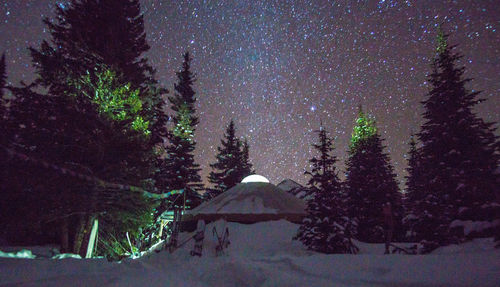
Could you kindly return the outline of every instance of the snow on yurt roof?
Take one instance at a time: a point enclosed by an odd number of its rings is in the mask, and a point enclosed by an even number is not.
[[[305,214],[305,209],[306,205],[304,201],[279,189],[275,186],[269,183],[263,182],[242,182],[209,201],[204,203],[187,213],[193,216],[204,214]]]
[[[244,178],[241,182],[242,183],[259,182],[269,183],[269,180],[263,176],[255,174],[254,175],[250,175]]]

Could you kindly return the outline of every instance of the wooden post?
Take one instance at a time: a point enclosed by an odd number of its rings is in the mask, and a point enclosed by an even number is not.
[[[92,229],[90,235],[89,242],[88,244],[85,258],[92,258],[92,256],[94,248],[96,241],[98,229],[98,222],[97,218],[95,218],[93,224]]]
[[[159,237],[158,237],[161,241],[164,225],[164,220],[160,219],[160,226]]]
[[[131,248],[131,255],[135,254],[134,253],[132,245],[130,239],[128,231],[127,230],[126,235],[130,248]]]
[[[185,213],[186,203],[186,190],[185,188],[184,192],[183,196],[184,195],[183,210],[183,215]]]

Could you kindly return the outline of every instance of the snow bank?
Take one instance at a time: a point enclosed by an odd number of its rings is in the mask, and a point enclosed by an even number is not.
[[[62,253],[64,254],[58,254],[53,256],[52,259],[66,259],[71,258],[78,259],[82,259],[82,257],[78,254],[66,253]]]
[[[43,260],[0,259],[0,285],[7,284],[29,286],[64,286],[68,285],[97,286],[426,286],[500,286],[500,250],[492,248],[494,243],[492,239],[475,240],[464,245],[440,248],[430,255],[383,255],[384,247],[380,244],[357,243],[361,251],[359,255],[325,255],[307,251],[299,242],[290,240],[297,230],[298,226],[286,221],[276,221],[246,225],[226,222],[231,243],[223,256],[215,257],[216,239],[211,235],[214,224],[223,229],[223,224],[218,222],[207,225],[202,257],[190,257],[189,252],[193,246],[192,240],[172,254],[164,251],[134,260],[125,260],[120,263],[111,263],[104,260],[73,259],[59,260]],[[188,234],[180,233],[180,240],[187,238]]]
[[[32,255],[36,257],[50,258],[54,256],[55,255],[60,253],[58,247],[54,245],[46,245],[42,246],[0,246],[0,250],[4,252],[11,253],[15,253],[24,249],[31,251]]]
[[[476,221],[468,220],[464,221],[460,220],[455,220],[451,223],[450,228],[463,228],[463,233],[467,236],[472,233],[479,233],[489,229],[492,229],[500,225],[500,219],[496,219],[498,220],[490,221]]]
[[[0,257],[7,258],[17,258],[32,259],[36,257],[36,256],[32,254],[31,250],[24,249],[16,252],[5,252],[0,250]]]

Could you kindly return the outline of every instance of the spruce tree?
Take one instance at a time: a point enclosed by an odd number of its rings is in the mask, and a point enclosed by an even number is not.
[[[417,171],[418,172],[419,157],[418,154],[417,147],[414,135],[412,135],[410,139],[410,149],[408,155],[408,166],[407,170],[408,174],[406,177],[406,193],[410,200],[415,196],[419,189],[417,185],[419,183]]]
[[[1,58],[0,59],[0,134],[3,134],[2,139],[0,139],[0,143],[5,144],[7,129],[6,116],[6,110],[7,110],[5,101],[4,96],[4,90],[6,87],[7,76],[5,54],[3,53]],[[0,155],[3,155],[4,150],[0,151]],[[3,163],[3,158],[2,161]]]
[[[131,83],[132,88],[146,88],[148,82],[152,80],[153,69],[148,63],[143,54],[149,50],[149,46],[146,41],[143,17],[140,10],[140,4],[138,0],[108,0],[104,1],[90,0],[72,0],[64,6],[56,5],[55,19],[44,18],[43,22],[47,25],[51,36],[50,42],[44,40],[39,49],[30,48],[31,53],[38,76],[38,82],[52,91],[59,90],[68,91],[67,78],[78,78],[88,72],[92,73],[98,64],[104,65],[117,72],[121,83]]]
[[[4,102],[3,101],[4,93],[4,89],[6,86],[6,81],[7,77],[6,66],[5,53],[3,53],[1,58],[0,59],[0,103]],[[0,109],[3,109],[3,105],[2,106],[1,104]]]
[[[153,70],[143,55],[149,48],[145,40],[144,27],[139,2],[135,0],[120,1],[72,0],[66,5],[57,7],[55,20],[44,19],[51,36],[50,41],[43,41],[39,48],[29,48],[37,75],[34,85],[13,89],[16,98],[12,105],[11,126],[17,128],[16,148],[36,158],[50,159],[53,163],[114,182],[152,187],[151,180],[153,173],[153,146],[161,141],[159,120],[165,121],[164,113],[160,115],[162,89],[157,88]],[[76,236],[86,229],[85,222],[97,214],[106,214],[111,217],[101,217],[102,237],[106,234],[119,241],[125,238],[125,230],[132,234],[146,221],[150,213],[148,201],[135,193],[105,189],[70,178],[62,178],[52,172],[40,171],[33,166],[31,182],[22,183],[17,189],[32,195],[29,191],[35,186],[47,195],[39,200],[32,196],[33,207],[30,211],[57,219],[50,222],[56,225],[65,226],[63,218],[70,220],[75,230],[68,232]],[[109,197],[105,200],[98,200],[103,193]],[[114,248],[108,244],[107,248],[113,253]],[[79,252],[76,244],[71,251]],[[43,182],[47,178],[52,178],[52,182]],[[22,166],[12,166],[12,171]],[[57,186],[65,186],[64,192]],[[30,89],[40,86],[44,89]],[[43,95],[37,91],[48,92]]]
[[[5,148],[7,147],[7,143],[10,137],[8,133],[7,124],[6,112],[6,108],[4,104],[4,88],[6,84],[7,75],[6,72],[5,54],[2,54],[2,57],[0,59],[0,134],[2,135],[0,138],[0,189],[3,190],[8,188],[7,183],[8,154]],[[0,218],[8,218],[8,206],[9,204],[7,200],[0,200]],[[0,219],[0,225],[5,226],[2,221]],[[2,236],[2,232],[0,230],[0,236]],[[2,192],[2,196],[6,195]]]
[[[233,120],[231,120],[221,141],[221,146],[217,148],[218,152],[216,156],[217,163],[209,164],[213,170],[210,172],[209,181],[213,186],[212,188],[208,188],[204,198],[209,199],[213,198],[241,182],[242,179],[251,173],[251,165],[249,162],[249,147],[246,139],[242,145],[240,140],[236,137],[235,133],[236,131]]]
[[[414,135],[412,134],[409,145],[410,145],[410,149],[408,155],[408,164],[406,180],[406,190],[404,196],[404,203],[406,216],[404,217],[404,221],[405,229],[408,230],[410,235],[412,239],[415,239],[416,234],[413,228],[415,224],[417,217],[418,211],[414,209],[415,203],[422,201],[422,189],[418,186],[421,181],[419,177],[419,168],[420,160]]]
[[[314,157],[309,161],[312,165],[312,170],[305,173],[310,176],[308,184],[313,196],[307,201],[307,215],[300,227],[297,234],[294,238],[300,240],[308,249],[323,253],[357,253],[358,249],[352,242],[351,238],[354,226],[345,213],[342,202],[342,191],[335,167],[337,160],[333,154],[333,149],[332,139],[328,137],[326,130],[321,126],[318,132],[319,136],[319,143],[312,146],[320,153],[320,157]]]
[[[149,164],[152,154],[149,147],[147,133],[144,125],[134,124],[141,114],[141,105],[138,101],[138,91],[130,91],[115,82],[112,73],[97,73],[98,80],[89,84],[88,78],[82,78],[79,92],[69,96],[51,97],[35,93],[27,89],[15,90],[16,94],[9,116],[10,126],[17,127],[15,143],[16,150],[24,153],[31,157],[48,161],[52,164],[107,181],[138,186],[148,186],[148,179],[151,174],[151,168]],[[41,235],[49,237],[53,234],[66,238],[63,250],[76,253],[84,253],[86,239],[89,231],[88,227],[94,218],[99,218],[99,253],[114,257],[121,252],[114,247],[125,243],[125,231],[135,236],[141,226],[147,224],[152,210],[152,205],[140,192],[129,190],[118,190],[99,185],[76,177],[64,175],[40,165],[34,165],[12,160],[9,169],[10,177],[15,183],[11,194],[12,198],[24,197],[18,210],[30,210],[20,218],[21,224],[12,227],[27,226],[21,222],[36,222],[50,232]],[[30,175],[28,180],[17,174],[20,169]],[[106,96],[113,96],[113,101],[102,101]],[[47,237],[42,237],[38,240],[47,240]]]
[[[348,158],[346,162],[346,176],[345,185],[349,216],[357,221],[357,239],[369,242],[383,242],[384,238],[383,216],[382,211],[383,205],[388,202],[390,203],[397,222],[401,219],[402,212],[401,201],[401,196],[398,190],[398,183],[387,153],[383,151],[384,147],[381,140],[376,127],[375,121],[363,113],[360,107],[356,125],[354,128],[348,153]]]
[[[172,119],[173,129],[169,131],[168,136],[169,143],[166,148],[167,155],[164,164],[165,184],[168,190],[184,190],[186,197],[186,208],[193,208],[201,203],[201,196],[199,192],[202,188],[199,165],[194,162],[194,153],[196,142],[194,138],[195,128],[199,121],[196,112],[195,104],[196,100],[195,92],[193,88],[195,77],[191,70],[191,56],[187,51],[184,55],[184,60],[181,71],[177,73],[178,82],[174,85],[175,91],[174,95],[169,97],[170,107],[175,113]],[[176,205],[182,205],[182,203],[176,203]]]
[[[247,176],[251,174],[254,174],[255,172],[253,169],[253,165],[251,164],[250,159],[249,153],[250,147],[247,138],[244,138],[242,145],[242,149],[241,154],[242,152],[241,161],[241,167],[240,172],[242,179]]]
[[[43,40],[39,48],[29,48],[37,76],[35,83],[47,89],[51,95],[64,94],[70,94],[77,91],[78,87],[72,84],[74,80],[89,74],[93,81],[97,79],[95,73],[99,71],[98,67],[104,66],[115,72],[116,81],[123,86],[129,83],[131,90],[139,89],[139,95],[143,103],[142,117],[151,123],[151,135],[149,139],[152,146],[162,143],[165,132],[166,117],[163,108],[164,102],[162,95],[168,91],[158,87],[157,82],[154,77],[155,72],[144,55],[150,48],[146,40],[146,34],[144,30],[144,22],[139,0],[108,0],[104,1],[90,0],[72,0],[64,6],[56,5],[55,19],[44,18],[43,22],[47,25],[51,37],[50,41]]]
[[[453,52],[454,46],[448,46],[447,36],[440,30],[438,34],[436,55],[432,63],[432,72],[429,76],[430,90],[422,103],[424,107],[424,123],[418,136],[423,146],[418,150],[422,161],[419,168],[420,180],[419,184],[424,200],[413,202],[419,214],[417,232],[424,241],[427,250],[443,245],[459,241],[465,237],[463,223],[468,220],[475,221],[491,221],[498,217],[498,208],[495,208],[495,190],[498,190],[498,175],[494,172],[498,165],[500,156],[498,139],[494,134],[493,123],[486,123],[475,114],[472,108],[484,99],[477,98],[479,91],[469,91],[465,86],[470,80],[463,77],[465,67],[457,67],[457,62],[462,56]]]

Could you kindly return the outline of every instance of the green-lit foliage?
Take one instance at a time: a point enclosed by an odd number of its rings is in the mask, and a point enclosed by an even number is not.
[[[447,38],[440,26],[438,29],[437,42],[436,51],[439,55],[440,54],[446,51],[448,48]]]
[[[178,121],[175,126],[173,130],[174,137],[175,136],[191,142],[193,140],[194,134],[193,135],[194,130],[190,113],[190,111],[187,104],[183,103],[180,107],[178,113]]]
[[[95,80],[91,78],[91,74],[88,73],[82,77],[76,85],[78,91],[82,93],[98,106],[98,111],[107,115],[113,120],[120,121],[126,121],[130,122],[130,126],[133,130],[140,131],[147,135],[150,134],[149,127],[149,121],[144,120],[140,114],[143,108],[143,104],[139,95],[139,89],[132,90],[129,83],[120,86],[117,82],[116,73],[109,69],[105,68],[95,73]]]
[[[376,135],[377,134],[377,130],[374,119],[368,116],[363,112],[360,107],[358,117],[356,121],[356,125],[353,130],[350,146],[352,149],[356,148],[361,141]]]

